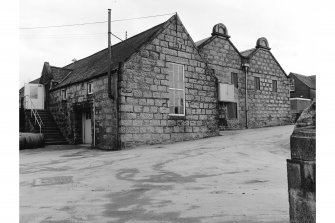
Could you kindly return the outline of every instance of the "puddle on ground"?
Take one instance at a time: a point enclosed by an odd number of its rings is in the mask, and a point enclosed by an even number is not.
[[[265,183],[269,181],[267,180],[250,180],[248,181],[243,182],[246,184],[262,183]]]
[[[180,217],[181,212],[163,212],[156,213],[149,208],[160,209],[167,205],[171,205],[172,201],[168,200],[157,200],[153,199],[147,195],[145,193],[151,190],[156,189],[161,186],[155,185],[142,184],[138,184],[133,187],[135,188],[129,190],[113,193],[107,195],[111,202],[105,205],[105,210],[103,213],[104,216],[114,218],[118,218],[119,219],[112,222],[123,223],[127,222],[130,220],[134,220],[142,222],[151,221],[164,222],[187,223],[197,223],[201,222],[199,218],[188,217]],[[168,189],[163,186],[162,190]],[[172,186],[166,186],[172,189]],[[196,208],[195,206],[191,206],[191,208]]]

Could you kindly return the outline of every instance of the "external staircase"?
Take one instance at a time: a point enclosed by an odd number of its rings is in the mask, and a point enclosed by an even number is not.
[[[49,111],[45,110],[33,110],[38,114],[36,114],[42,122],[41,126],[37,123],[35,119],[35,115],[31,115],[32,111],[29,109],[25,109],[25,117],[28,118],[33,127],[33,132],[40,133],[40,132],[44,134],[45,144],[48,145],[53,145],[68,144],[68,143],[65,138],[60,131],[57,125]]]

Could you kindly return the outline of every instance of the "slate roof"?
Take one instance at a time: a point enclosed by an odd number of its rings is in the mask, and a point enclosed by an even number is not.
[[[58,83],[62,81],[72,70],[70,69],[63,68],[52,66],[50,66],[52,76],[53,76],[54,81],[58,82]]]
[[[302,82],[307,86],[312,89],[316,89],[316,75],[308,76],[303,75],[295,73],[290,72],[292,73],[289,74],[294,76]]]
[[[38,84],[40,79],[41,78],[38,78],[34,80],[28,83],[34,84]]]
[[[108,72],[108,47],[94,54],[63,67],[63,69],[69,69],[73,71],[55,88],[67,85],[86,80],[91,78]],[[130,56],[139,50],[141,46],[149,41],[172,17],[170,19],[141,33],[138,34],[128,39],[118,43],[112,46],[111,49],[112,59],[111,70],[116,69],[118,66],[119,62],[123,62],[127,60]]]
[[[249,57],[258,49],[254,48],[252,48],[247,50],[241,51],[241,55],[245,57]]]
[[[38,78],[34,80],[28,83],[35,84],[39,84],[40,78]],[[23,91],[24,87],[22,87],[19,89],[19,90],[20,95]]]
[[[199,41],[195,42],[196,46],[198,47],[203,43],[212,37],[208,37]]]

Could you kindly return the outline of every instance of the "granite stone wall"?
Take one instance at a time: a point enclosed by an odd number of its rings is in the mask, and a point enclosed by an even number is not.
[[[290,112],[289,89],[289,81],[285,74],[281,69],[268,49],[258,49],[250,60],[250,66],[247,79],[247,86],[248,94],[247,98],[248,108],[248,128],[290,124],[291,115]],[[231,74],[235,72],[238,76],[238,88],[235,88],[235,95],[237,106],[237,119],[229,119],[227,116],[227,103],[223,102],[219,102],[219,115],[220,129],[240,129],[245,127],[245,76],[245,72],[242,68],[242,58],[227,37],[218,36],[200,46],[199,50],[201,54],[206,60],[210,68],[214,70],[215,75],[220,83],[226,83],[231,84]],[[254,77],[260,77],[260,90],[256,90],[254,84]],[[277,80],[277,92],[272,92],[272,80]]]
[[[87,82],[77,83],[60,89],[54,90],[50,92],[49,109],[60,129],[69,142],[76,144],[78,143],[82,143],[82,112],[91,111],[92,123],[92,139],[94,138],[93,133],[94,130],[93,123],[95,123],[95,141],[96,147],[103,149],[115,149],[116,131],[115,132],[116,124],[115,109],[114,101],[108,97],[108,89],[107,87],[108,79],[107,75],[93,79],[93,94],[87,94]],[[67,100],[62,100],[61,95],[61,89],[66,89],[67,93]],[[95,108],[95,114],[92,113]]]
[[[291,159],[287,159],[288,190],[290,210],[290,222],[292,223],[301,222],[312,223],[316,222],[316,105],[315,102],[304,110],[296,124],[290,139]]]
[[[181,23],[179,19],[177,19],[168,25],[158,36],[143,47],[137,54],[132,56],[124,65],[120,79],[120,134],[122,146],[126,147],[143,144],[152,144],[188,140],[218,135],[217,106],[217,85],[214,75],[207,69],[205,64],[198,53],[194,43]],[[168,63],[174,63],[184,65],[185,104],[186,108],[185,115],[180,117],[170,115],[168,106],[169,96],[169,84]]]
[[[276,62],[269,50],[259,49],[251,59],[250,62],[250,66],[248,78],[248,125],[252,128],[257,127],[272,126],[290,124],[291,114],[289,97],[290,99],[290,86],[288,78]],[[255,90],[254,81],[254,77],[260,77],[260,90]],[[272,92],[272,81],[277,80],[277,92]]]
[[[216,77],[219,83],[224,83],[231,84],[231,74],[236,73],[238,77],[238,88],[235,88],[234,91],[235,96],[237,105],[237,119],[229,119],[227,116],[227,103],[223,102],[219,102],[219,124],[220,130],[231,129],[238,129],[243,128],[244,112],[242,105],[244,102],[244,97],[245,93],[241,86],[244,86],[244,73],[241,66],[242,61],[240,55],[231,43],[226,37],[219,36],[215,36],[209,41],[201,47],[199,49],[200,54],[205,58],[206,62],[210,68],[214,71]]]

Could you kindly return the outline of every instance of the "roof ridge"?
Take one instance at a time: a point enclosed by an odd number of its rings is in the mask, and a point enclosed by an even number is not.
[[[257,48],[252,48],[245,50],[241,51],[241,53],[243,53],[251,50],[255,50]]]
[[[157,27],[165,23],[170,20],[168,20],[166,21],[148,29],[137,34],[131,37],[117,43],[112,46],[111,45],[111,49],[122,43],[127,44],[127,40],[128,41],[140,35]],[[108,48],[108,47],[101,50],[86,57],[80,59],[63,67],[64,69],[68,69],[69,68],[64,68],[71,65],[77,62],[88,58],[108,49]]]
[[[72,71],[73,69],[66,68],[62,67],[53,66],[49,66],[52,68],[56,68],[59,69]]]
[[[99,51],[65,66],[62,68],[72,71],[61,80],[59,84],[55,89],[76,83],[80,81],[83,81],[93,77],[99,75],[107,74],[107,65],[108,59],[107,52],[108,48],[105,48]],[[112,66],[116,66],[120,62],[124,62],[128,60],[131,56],[137,52],[146,44],[151,41],[153,37],[158,35],[175,16],[175,14],[167,20],[154,26],[135,35],[125,40],[119,42],[111,47],[113,55]]]
[[[295,75],[298,75],[306,77],[312,77],[317,75],[309,75],[309,76],[297,73],[291,72],[289,72]]]

